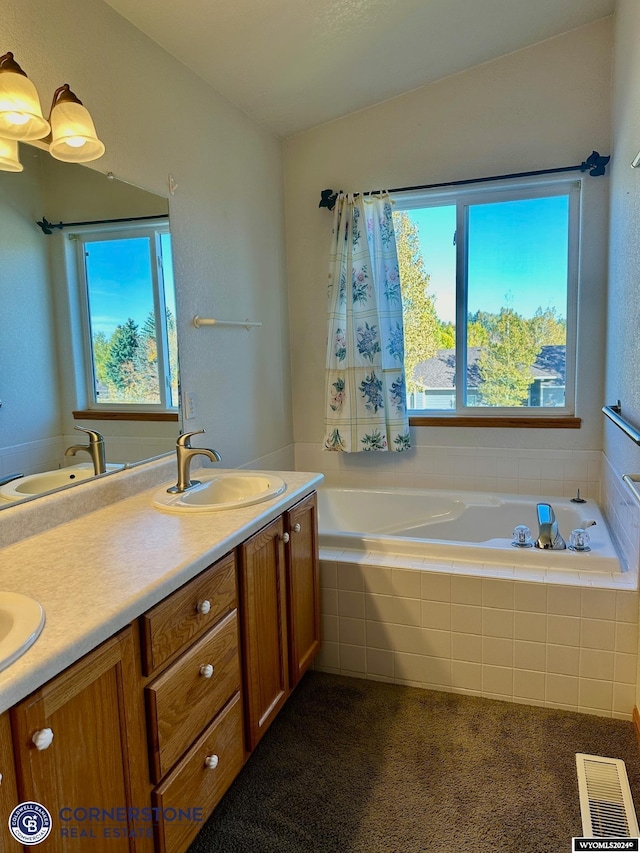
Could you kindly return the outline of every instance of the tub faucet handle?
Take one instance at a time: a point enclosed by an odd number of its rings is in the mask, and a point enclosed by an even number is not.
[[[525,525],[518,525],[514,528],[512,546],[523,548],[529,548],[533,546],[530,529]]]
[[[589,545],[590,539],[589,535],[584,528],[577,528],[572,530],[570,535],[569,548],[574,551],[587,552],[591,550]]]

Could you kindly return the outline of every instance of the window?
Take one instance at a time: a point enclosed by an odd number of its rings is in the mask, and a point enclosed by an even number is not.
[[[405,359],[408,406],[412,415],[422,414],[527,417],[558,415],[571,416],[574,411],[574,383],[580,181],[562,182],[422,194],[406,194],[395,196],[394,218],[400,268],[405,334]]]
[[[168,222],[161,225],[80,231],[71,237],[77,241],[79,278],[84,317],[85,365],[88,408],[147,411],[169,411],[178,408],[178,380],[175,294],[172,271],[171,241]]]

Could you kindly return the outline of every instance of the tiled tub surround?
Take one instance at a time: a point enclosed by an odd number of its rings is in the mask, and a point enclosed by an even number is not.
[[[383,486],[524,494],[573,497],[579,487],[582,497],[599,500],[600,494],[600,472],[602,456],[601,451],[573,450],[525,449],[493,447],[418,445],[419,436],[410,450],[403,452],[347,454],[323,451],[320,444],[298,442],[295,447],[296,469],[323,471],[326,486],[372,488]]]
[[[526,581],[487,576],[487,569],[469,564],[438,565],[422,560],[412,566],[406,558],[321,550],[322,621],[323,644],[315,666],[326,671],[435,689],[629,719],[634,708],[638,641],[638,596],[637,591]]]
[[[640,564],[640,507],[627,486],[622,480],[622,474],[614,469],[607,458],[603,455],[602,473],[601,504],[608,523],[609,528],[624,566],[631,571],[637,571]]]

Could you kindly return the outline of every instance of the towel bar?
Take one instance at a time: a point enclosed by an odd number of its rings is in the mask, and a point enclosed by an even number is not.
[[[195,315],[193,319],[193,324],[196,328],[200,328],[203,326],[212,326],[216,325],[220,326],[237,327],[243,327],[248,330],[254,327],[261,327],[263,323],[244,320],[246,321],[230,321],[211,318],[203,318],[197,315]]]
[[[635,427],[622,417],[621,412],[621,405],[619,400],[615,406],[606,406],[602,408],[602,412],[617,426],[636,444],[640,446],[640,432]]]
[[[624,474],[621,479],[626,483],[633,495],[637,502],[640,504],[640,474]]]

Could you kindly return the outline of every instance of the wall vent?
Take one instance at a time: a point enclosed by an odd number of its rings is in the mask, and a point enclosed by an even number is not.
[[[622,760],[580,753],[576,753],[576,757],[583,837],[638,837],[640,833],[633,803],[625,765]]]

